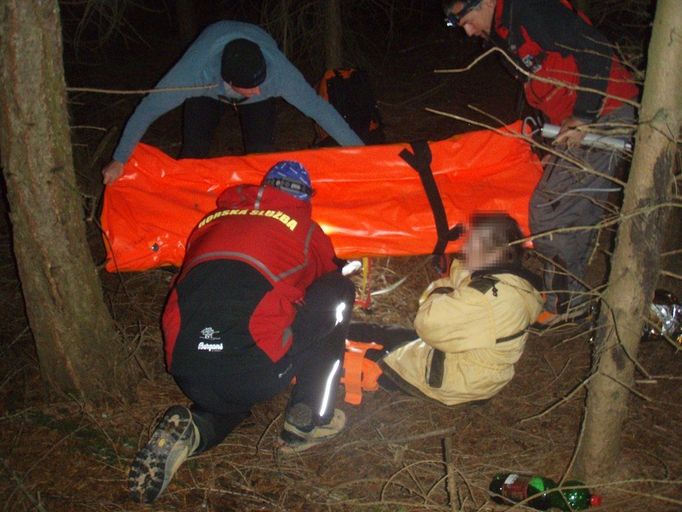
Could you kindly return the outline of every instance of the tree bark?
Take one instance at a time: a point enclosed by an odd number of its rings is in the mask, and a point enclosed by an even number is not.
[[[325,65],[327,70],[332,69],[341,68],[343,64],[342,35],[341,6],[339,0],[324,0],[325,52]]]
[[[196,5],[192,0],[176,0],[176,14],[180,38],[183,44],[188,44],[197,36],[198,28]]]
[[[682,208],[676,208],[671,212],[665,227],[664,239],[662,247],[663,255],[662,254],[661,267],[662,271],[668,271],[668,275],[661,275],[659,282],[658,287],[671,292],[677,296],[678,300],[682,300],[682,279],[678,278],[682,275]],[[678,187],[677,196],[678,204],[682,199],[682,194]]]
[[[670,63],[682,62],[682,3],[678,0],[658,0],[648,56],[648,64],[636,140],[636,146],[628,182],[625,191],[621,218],[608,286],[603,298],[600,325],[595,352],[594,375],[588,388],[585,427],[574,470],[575,474],[588,482],[607,477],[615,467],[620,453],[622,427],[628,411],[628,402],[634,382],[634,360],[637,356],[645,315],[659,277],[661,240],[668,208],[661,206],[670,203],[676,143],[682,120],[682,69]]]
[[[291,7],[290,0],[280,0],[277,5],[278,7],[278,14],[277,19],[281,20],[279,29],[281,36],[281,45],[282,51],[288,58],[292,58],[293,52],[293,43],[290,31],[291,22],[289,13],[294,9]]]
[[[50,388],[92,400],[128,397],[133,381],[123,345],[104,302],[101,286],[87,244],[82,207],[74,170],[66,104],[66,95],[62,55],[61,27],[57,0],[0,0],[0,149],[12,224],[13,244],[28,320],[36,345],[42,377]]]

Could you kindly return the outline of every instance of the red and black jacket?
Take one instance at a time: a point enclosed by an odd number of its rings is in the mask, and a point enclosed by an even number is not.
[[[553,124],[559,124],[570,115],[590,122],[622,106],[623,102],[618,99],[629,100],[636,98],[639,92],[631,73],[619,62],[606,38],[594,27],[583,13],[575,10],[569,0],[497,0],[491,40],[509,51],[518,63],[535,76],[567,83],[567,87],[531,79],[525,83],[525,93],[528,103],[541,111]],[[577,90],[569,86],[577,86],[590,90]]]
[[[330,240],[311,218],[311,204],[271,186],[240,185],[226,189],[217,200],[218,208],[206,216],[195,228],[190,236],[182,268],[173,285],[163,316],[167,368],[171,369],[172,359],[182,320],[178,300],[178,289],[191,271],[204,263],[220,260],[227,260],[245,263],[268,281],[271,287],[262,297],[253,311],[248,322],[248,330],[256,345],[274,362],[282,358],[290,348],[292,341],[290,326],[296,314],[295,304],[303,299],[305,291],[315,279],[326,273],[337,269],[334,250]]]

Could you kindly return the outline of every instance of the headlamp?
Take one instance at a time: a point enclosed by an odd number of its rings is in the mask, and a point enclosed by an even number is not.
[[[270,178],[265,180],[265,183],[272,186],[287,191],[296,195],[306,195],[308,198],[312,196],[314,192],[312,188],[303,183],[283,178]]]
[[[474,9],[478,7],[482,0],[466,0],[462,2],[463,6],[461,10],[456,14],[452,13],[446,13],[445,22],[446,26],[451,28],[455,28],[459,26],[461,19]]]

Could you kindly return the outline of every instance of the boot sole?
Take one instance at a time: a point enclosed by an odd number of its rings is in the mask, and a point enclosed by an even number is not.
[[[131,466],[128,479],[130,493],[133,500],[142,503],[151,503],[165,490],[178,468],[187,458],[190,448],[188,442],[183,446],[178,444],[189,437],[189,430],[191,426],[191,413],[187,408],[180,406],[174,406],[168,410],[159,424],[147,445],[138,452]]]
[[[281,438],[277,447],[279,452],[283,455],[298,453],[305,451],[320,444],[329,440],[337,435],[344,429],[346,422],[346,417],[344,412],[339,409],[335,409],[333,418],[327,425],[317,426],[310,432],[303,432],[291,424],[285,423],[283,434],[289,434],[295,441],[289,442]]]

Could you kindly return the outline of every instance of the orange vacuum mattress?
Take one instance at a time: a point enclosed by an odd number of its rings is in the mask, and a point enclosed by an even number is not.
[[[312,200],[314,218],[331,238],[339,257],[428,254],[433,251],[438,237],[432,207],[415,164],[414,149],[409,143],[349,148],[329,148],[206,159],[175,160],[154,147],[139,143],[119,180],[106,187],[101,220],[107,252],[106,268],[110,271],[138,271],[163,266],[181,264],[188,235],[201,218],[214,209],[217,196],[227,187],[241,183],[258,184],[271,166],[281,160],[298,160],[308,169],[316,192]],[[541,164],[527,142],[519,136],[520,122],[499,131],[476,131],[429,143],[430,167],[450,227],[466,222],[471,213],[477,211],[505,211],[512,215],[527,233],[529,198],[541,175]],[[446,252],[452,252],[462,244],[460,240],[447,243]]]

